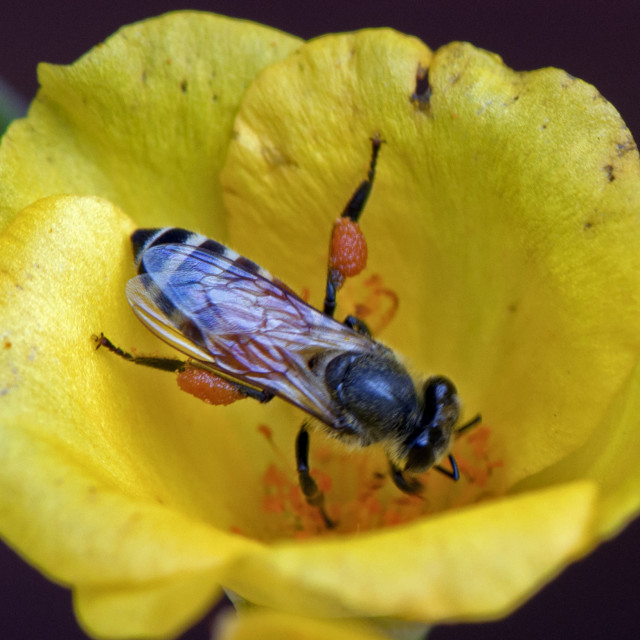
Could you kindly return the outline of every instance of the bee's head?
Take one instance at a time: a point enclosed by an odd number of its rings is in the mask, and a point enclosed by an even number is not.
[[[448,452],[454,431],[455,425],[459,417],[459,403],[456,389],[452,382],[443,376],[435,376],[426,380],[423,389],[423,403],[422,416],[417,428],[405,442],[404,447],[406,455],[405,471],[417,473],[425,471],[434,465]]]

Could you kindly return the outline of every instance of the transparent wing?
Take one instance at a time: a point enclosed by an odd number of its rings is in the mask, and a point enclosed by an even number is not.
[[[307,304],[295,294],[244,259],[232,259],[184,244],[152,246],[142,257],[146,273],[130,280],[127,286],[127,297],[135,313],[150,330],[179,351],[234,379],[269,391],[285,399],[331,426],[336,426],[338,418],[326,387],[311,370],[309,363],[313,356],[323,351],[373,351],[376,343],[326,316]]]

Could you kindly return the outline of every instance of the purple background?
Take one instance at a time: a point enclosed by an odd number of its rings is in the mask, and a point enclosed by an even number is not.
[[[279,2],[219,1],[183,3],[160,0],[103,1],[55,1],[20,0],[2,7],[0,14],[0,75],[30,100],[36,90],[36,62],[69,63],[124,24],[171,10],[183,8],[202,9],[258,21],[306,38],[328,32],[386,25],[421,37],[432,49],[452,40],[466,40],[500,54],[508,65],[520,71],[554,65],[594,84],[617,108],[633,133],[640,137],[640,3],[635,1],[541,0],[532,3],[504,0],[465,2],[458,0],[409,1],[351,0],[304,2],[288,0]],[[513,615],[502,622],[436,628],[430,640],[475,640],[501,638],[633,638],[640,637],[636,604],[640,586],[640,522],[632,525],[614,541],[603,546],[587,559],[571,567]],[[36,640],[40,638],[75,640],[85,639],[71,613],[69,592],[48,582],[0,544],[0,637],[9,640]],[[184,636],[190,640],[207,640],[208,619]]]

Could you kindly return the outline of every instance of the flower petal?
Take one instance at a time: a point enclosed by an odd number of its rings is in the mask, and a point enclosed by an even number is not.
[[[42,64],[39,69],[41,88],[27,118],[14,124],[5,136],[0,157],[0,183],[4,186],[0,206],[0,220],[7,220],[32,201],[51,194],[70,193],[105,196],[126,211],[141,226],[183,225],[224,239],[226,232],[217,177],[224,160],[238,103],[246,87],[260,69],[292,51],[300,41],[279,31],[247,22],[199,12],[173,13],[126,27],[68,67]]]
[[[383,336],[426,372],[448,374],[457,384],[470,416],[479,411],[492,430],[492,457],[505,463],[494,475],[494,489],[510,487],[520,479],[553,464],[581,446],[599,424],[611,400],[637,362],[640,346],[636,320],[640,313],[640,173],[636,146],[615,109],[591,86],[553,68],[519,74],[505,67],[498,57],[465,44],[450,44],[433,55],[418,41],[385,29],[318,38],[289,58],[266,69],[251,86],[242,103],[223,176],[232,236],[243,251],[268,267],[278,259],[280,276],[295,287],[310,289],[315,302],[322,298],[328,228],[364,175],[369,157],[369,137],[378,133],[388,142],[381,151],[376,180],[362,224],[370,245],[369,272],[343,294],[349,310],[368,295],[366,275],[381,274],[383,289],[399,299],[396,317]],[[275,228],[280,240],[267,246],[262,239]]]
[[[220,594],[213,572],[202,571],[197,573],[175,574],[164,580],[155,580],[137,585],[130,583],[126,585],[118,584],[111,587],[83,586],[74,593],[74,604],[77,616],[85,628],[107,638],[147,638],[176,636],[205,614]]]
[[[613,536],[637,514],[640,491],[640,477],[637,462],[640,458],[640,370],[640,363],[612,400],[609,409],[598,427],[583,446],[573,454],[555,465],[521,482],[514,489],[518,491],[530,491],[552,483],[569,482],[577,478],[593,479],[599,489],[599,500],[596,523],[596,536],[601,539]]]
[[[250,608],[236,615],[227,615],[216,630],[216,637],[220,640],[252,640],[256,638],[263,640],[279,640],[283,638],[301,640],[325,640],[329,637],[333,640],[387,640],[394,636],[383,634],[378,630],[361,622],[351,621],[330,621],[301,617],[274,611]],[[421,629],[421,636],[424,636],[424,629]],[[403,635],[408,638],[413,636]]]
[[[224,477],[239,459],[230,449],[217,463],[210,412],[207,429],[191,428],[192,421],[206,426],[198,401],[181,406],[168,399],[179,395],[173,379],[158,372],[143,372],[96,350],[90,336],[106,326],[127,326],[120,321],[129,313],[121,291],[128,266],[127,236],[133,225],[117,208],[102,199],[65,196],[42,199],[21,212],[0,236],[0,302],[2,335],[0,449],[0,508],[3,537],[56,581],[73,586],[81,615],[94,631],[129,637],[143,629],[154,635],[167,635],[194,619],[219,591],[220,566],[237,553],[255,547],[254,543],[204,523],[231,508],[224,492],[211,495],[210,486],[224,486]],[[180,428],[187,426],[189,438],[180,438]],[[233,516],[219,516],[221,524]]]
[[[448,620],[480,619],[506,614],[564,566],[569,558],[579,557],[589,546],[596,493],[594,484],[582,481],[451,512],[389,531],[331,541],[309,542],[303,545],[285,544],[250,555],[240,557],[232,567],[227,583],[236,592],[251,602],[283,610],[319,616],[387,616],[426,622]]]

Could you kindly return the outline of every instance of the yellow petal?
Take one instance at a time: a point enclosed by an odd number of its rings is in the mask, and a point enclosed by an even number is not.
[[[268,68],[251,86],[242,103],[223,176],[232,236],[242,250],[269,268],[278,256],[280,274],[297,289],[310,288],[315,303],[322,299],[328,228],[364,175],[369,159],[369,137],[377,133],[386,140],[380,155],[375,186],[361,223],[370,245],[369,271],[344,296],[352,306],[367,296],[366,277],[379,273],[385,289],[398,297],[398,313],[382,336],[425,373],[443,373],[456,381],[469,416],[479,411],[492,431],[492,454],[505,463],[494,477],[494,488],[505,487],[567,456],[587,440],[638,359],[640,341],[636,320],[640,312],[640,199],[638,157],[633,141],[615,109],[591,86],[553,68],[519,74],[505,67],[498,57],[464,44],[450,44],[433,55],[419,41],[384,30],[323,37],[302,47],[297,54]],[[416,76],[428,65],[429,93],[416,98]],[[279,242],[263,242],[276,228]]]
[[[10,220],[21,208],[41,197],[62,192],[104,196],[125,210],[141,226],[183,225],[223,238],[226,233],[218,181],[239,100],[247,85],[260,69],[290,52],[299,43],[296,38],[263,26],[202,12],[173,13],[126,27],[69,67],[42,64],[39,69],[41,88],[26,120],[16,122],[5,136],[0,157],[0,182],[4,188],[0,204],[0,220]]]
[[[220,640],[252,640],[256,638],[263,640],[280,640],[284,638],[291,640],[325,640],[329,637],[333,640],[388,640],[390,636],[382,633],[370,625],[352,621],[345,621],[335,622],[285,614],[280,612],[250,608],[239,615],[227,615],[216,630],[216,637]]]
[[[22,211],[0,236],[0,303],[2,318],[0,491],[3,537],[56,581],[74,586],[81,615],[93,629],[114,634],[117,619],[121,638],[146,629],[150,635],[163,635],[183,627],[219,594],[220,565],[239,551],[254,547],[249,541],[204,524],[211,512],[229,510],[224,494],[212,498],[206,475],[193,473],[193,468],[217,466],[202,441],[200,462],[180,446],[180,426],[188,428],[195,416],[171,403],[159,403],[158,391],[168,398],[176,392],[175,381],[156,374],[154,403],[150,384],[138,386],[139,396],[125,391],[137,388],[123,367],[123,380],[113,380],[121,361],[107,361],[97,352],[90,335],[127,314],[121,288],[129,267],[127,236],[133,225],[117,208],[101,199],[66,196],[44,199]],[[163,418],[173,431],[161,435]]]
[[[576,478],[586,478],[594,481],[599,488],[599,499],[596,524],[598,537],[607,538],[615,534],[637,514],[640,491],[640,476],[637,472],[637,462],[640,457],[640,427],[638,417],[640,413],[640,365],[638,365],[620,390],[612,399],[608,410],[599,426],[579,450],[561,462],[521,482],[516,487],[516,491],[530,491],[549,484],[570,481]]]
[[[532,493],[445,514],[394,530],[332,541],[309,542],[303,545],[285,544],[241,557],[232,565],[227,583],[232,589],[251,602],[284,610],[324,616],[383,616],[427,622],[431,621],[475,619],[504,615],[560,570],[567,561],[581,555],[589,546],[595,496],[595,485],[583,482]]]
[[[211,573],[204,571],[198,573],[174,574],[164,580],[156,580],[138,585],[131,583],[100,587],[84,586],[74,593],[74,603],[77,615],[82,625],[91,632],[99,632],[100,637],[115,638],[146,638],[174,636],[187,629],[192,622],[202,617],[220,595],[218,586]]]

